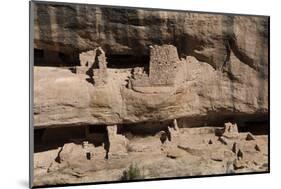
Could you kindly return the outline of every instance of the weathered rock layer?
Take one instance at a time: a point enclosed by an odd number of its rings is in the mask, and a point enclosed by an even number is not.
[[[267,80],[260,79],[259,74],[253,71],[246,74],[235,73],[238,80],[231,80],[226,73],[214,70],[210,65],[199,62],[192,58],[188,58],[184,67],[186,74],[183,82],[172,87],[167,87],[163,86],[159,87],[160,93],[146,93],[135,91],[126,87],[124,83],[131,71],[123,70],[123,74],[120,70],[112,69],[108,69],[108,83],[100,87],[93,86],[93,84],[87,81],[84,75],[77,75],[68,70],[55,68],[45,68],[35,67],[35,101],[34,112],[35,126],[48,126],[82,124],[110,124],[133,123],[148,121],[160,121],[184,117],[194,119],[204,116],[211,117],[216,115],[215,119],[221,119],[226,116],[231,117],[257,115],[266,120],[268,111]]]
[[[159,11],[109,8],[79,5],[44,5],[39,3],[35,7],[35,48],[62,53],[66,56],[78,56],[80,52],[93,49],[100,46],[104,49],[107,57],[122,55],[137,57],[149,56],[149,45],[174,44],[184,65],[181,70],[184,77],[172,87],[158,86],[159,93],[154,93],[155,87],[149,91],[149,86],[143,91],[138,91],[126,87],[126,83],[131,73],[131,69],[107,69],[107,82],[104,86],[96,87],[84,76],[75,74],[68,70],[59,68],[34,67],[34,118],[36,128],[65,125],[102,124],[115,124],[170,120],[176,118],[184,118],[194,120],[201,118],[220,120],[226,117],[231,118],[237,118],[241,117],[249,119],[253,117],[267,120],[268,109],[268,17],[254,17],[169,11]],[[71,61],[76,61],[74,57]]]
[[[99,7],[87,5],[72,5],[42,4],[38,3],[35,7],[35,48],[68,53],[77,53],[77,58],[79,53],[88,50],[101,46],[108,55],[127,55],[140,56],[149,54],[149,45],[155,45],[172,44],[177,47],[181,57],[188,55],[194,56],[199,60],[210,64],[215,68],[220,68],[223,64],[230,50],[232,50],[235,55],[241,62],[262,73],[267,74],[268,58],[268,28],[269,26],[268,17],[227,15],[194,13],[179,11],[160,11],[140,9],[135,9]]]

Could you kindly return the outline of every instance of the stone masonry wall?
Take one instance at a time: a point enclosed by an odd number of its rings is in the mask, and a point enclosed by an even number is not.
[[[178,55],[177,48],[171,45],[166,45],[160,46],[156,45],[154,46],[150,46],[150,56],[149,69],[149,73],[148,75],[141,70],[134,70],[133,74],[132,85],[136,87],[140,87],[163,86],[170,86],[174,84],[176,79],[176,75],[179,71],[181,66],[182,66],[182,62],[179,60]]]
[[[152,85],[171,85],[174,83],[175,71],[176,67],[179,62],[178,53],[176,47],[175,47],[171,45],[165,45],[161,46],[155,45],[156,46],[151,46],[150,51],[150,59],[149,76]]]

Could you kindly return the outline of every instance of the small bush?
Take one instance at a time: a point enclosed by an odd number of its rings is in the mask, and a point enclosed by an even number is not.
[[[232,167],[233,162],[232,161],[228,161],[226,165],[226,174],[231,174],[235,173],[235,172]]]
[[[123,173],[122,178],[121,176],[121,180],[132,180],[143,179],[144,177],[141,173],[140,169],[139,168],[137,165],[138,164],[131,164],[128,170],[124,170]]]

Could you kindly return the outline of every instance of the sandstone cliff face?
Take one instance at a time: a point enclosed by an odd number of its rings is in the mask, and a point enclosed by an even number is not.
[[[134,56],[149,55],[148,46],[151,45],[173,44],[178,50],[181,57],[188,55],[192,55],[199,60],[210,64],[215,68],[219,68],[224,62],[230,48],[241,62],[265,74],[267,73],[268,59],[268,17],[254,17],[226,15],[167,11],[159,11],[109,8],[81,5],[52,5],[36,4],[35,9],[35,48],[53,50],[63,52],[80,52],[92,49],[101,46],[107,54],[136,55]]]
[[[109,69],[109,83],[103,87],[95,87],[82,76],[78,76],[65,69],[34,67],[35,78],[34,111],[35,126],[40,127],[63,125],[136,123],[146,121],[167,120],[175,118],[197,119],[203,117],[218,119],[222,116],[263,116],[266,120],[268,108],[268,17],[253,17],[168,11],[158,11],[108,8],[79,5],[51,5],[35,4],[35,48],[60,52],[78,56],[80,52],[93,49],[99,46],[103,48],[107,56],[120,55],[131,55],[136,57],[149,56],[149,45],[172,44],[177,47],[180,56],[186,63],[184,68],[185,74],[183,82],[169,89],[158,88],[161,93],[154,94],[136,91],[124,87],[124,83],[131,72],[125,69],[117,71]]]

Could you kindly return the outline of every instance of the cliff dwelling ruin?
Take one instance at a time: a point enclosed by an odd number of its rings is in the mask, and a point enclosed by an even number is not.
[[[78,5],[59,6],[38,4],[35,9],[34,72],[34,103],[33,107],[34,133],[34,186],[40,186],[62,184],[163,178],[260,172],[269,171],[268,153],[269,118],[268,99],[268,32],[267,28],[268,20],[262,17],[249,18],[241,16],[206,15],[197,13],[165,12],[154,13],[149,10],[139,10],[93,7]],[[139,175],[132,179],[128,175],[133,165],[139,169]],[[75,15],[71,21],[67,18]],[[91,11],[91,15],[84,14]]]
[[[195,80],[198,75],[198,69],[205,69],[200,77],[205,81],[205,72],[211,72],[210,77],[218,77],[212,75],[213,69],[209,67],[205,68],[205,63],[200,63],[195,59],[189,56],[179,59],[176,46],[170,45],[154,45],[149,47],[149,62],[141,65],[108,67],[108,59],[104,50],[100,47],[79,54],[80,65],[64,68],[57,68],[68,72],[70,80],[77,78],[79,82],[87,82],[86,91],[91,91],[92,107],[98,107],[91,115],[98,118],[91,123],[76,123],[65,125],[59,120],[55,123],[47,125],[42,124],[37,126],[34,131],[35,139],[34,143],[35,161],[35,167],[37,178],[36,183],[41,184],[47,177],[57,183],[60,183],[53,175],[58,174],[60,170],[73,169],[80,169],[76,174],[79,182],[91,174],[90,178],[99,180],[98,174],[106,175],[106,171],[102,168],[111,162],[122,167],[111,167],[122,172],[112,172],[112,177],[116,179],[122,179],[128,166],[140,161],[145,162],[151,158],[156,158],[159,164],[151,165],[139,164],[147,169],[148,173],[142,173],[147,178],[152,178],[158,175],[173,176],[166,172],[154,172],[155,168],[162,165],[166,158],[176,161],[183,167],[176,176],[183,176],[187,174],[193,174],[191,170],[195,168],[189,164],[197,165],[201,160],[197,158],[204,158],[204,166],[198,167],[199,175],[224,173],[228,174],[245,172],[253,170],[258,171],[267,170],[267,137],[268,133],[267,118],[262,114],[235,114],[228,111],[219,114],[211,112],[207,112],[196,116],[179,116],[174,112],[185,108],[182,103],[179,110],[176,103],[174,108],[166,110],[162,103],[175,103],[172,98],[191,98],[190,106],[195,106],[205,94],[199,93],[202,89],[194,87],[199,95],[194,99],[189,93],[194,93],[191,88],[181,87],[190,83],[190,87],[198,85]],[[62,121],[65,115],[76,118],[72,110],[67,108],[81,107],[88,101],[84,94],[75,92],[78,97],[72,96],[71,87],[67,97],[57,103],[58,111],[63,107]],[[136,121],[134,117],[128,117],[130,110],[124,115],[122,112],[124,104],[137,112],[133,112],[134,116],[140,116]],[[73,171],[66,171],[69,179],[74,179],[68,174],[74,174]],[[36,111],[40,112],[45,108],[43,104]],[[87,170],[88,166],[92,166],[94,170]],[[112,113],[105,116],[111,108]],[[79,119],[84,120],[82,113]],[[110,90],[115,91],[108,96]],[[125,120],[117,120],[124,116]],[[205,166],[213,168],[205,170]],[[158,121],[153,117],[158,115]],[[37,121],[42,122],[40,116]],[[124,98],[120,103],[119,98]],[[83,114],[88,115],[88,110]],[[181,96],[184,92],[187,96]],[[40,159],[46,159],[42,163]],[[143,104],[148,107],[143,108]]]
[[[184,62],[179,59],[178,56],[177,48],[171,45],[167,45],[159,46],[150,46],[149,69],[145,69],[146,65],[144,65],[141,67],[132,67],[126,68],[122,67],[125,63],[121,63],[121,68],[116,65],[115,69],[128,69],[132,74],[129,79],[127,85],[130,88],[144,87],[171,86],[175,84],[176,79],[184,77],[182,71]],[[75,73],[80,74],[88,75],[92,79],[95,86],[106,85],[108,64],[106,55],[100,46],[98,48],[84,52],[80,53],[79,57],[80,61],[80,65],[75,67]],[[126,60],[122,59],[127,64]]]

